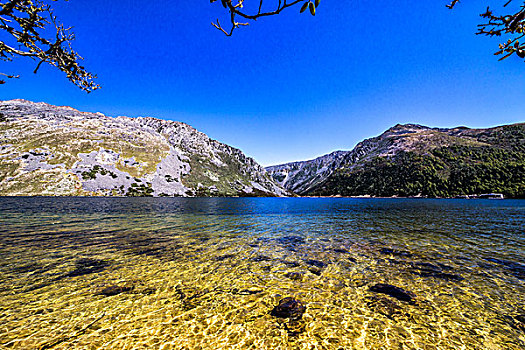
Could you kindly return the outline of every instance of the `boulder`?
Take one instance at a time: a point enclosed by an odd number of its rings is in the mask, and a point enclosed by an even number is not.
[[[287,318],[294,321],[301,319],[306,309],[302,302],[292,297],[287,297],[280,300],[278,305],[274,307],[270,313],[270,315],[275,317],[282,318]]]
[[[388,295],[398,300],[410,303],[414,303],[415,294],[411,292],[405,290],[399,287],[387,284],[376,284],[370,287],[369,290],[376,293],[380,293]]]

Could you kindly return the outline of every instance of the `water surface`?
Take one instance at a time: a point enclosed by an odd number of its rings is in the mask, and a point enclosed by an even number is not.
[[[0,198],[0,348],[29,349],[476,349],[524,349],[525,343],[525,201],[491,200],[367,199],[331,198],[5,198]],[[270,312],[284,297],[294,297],[307,307],[301,319],[278,318]]]

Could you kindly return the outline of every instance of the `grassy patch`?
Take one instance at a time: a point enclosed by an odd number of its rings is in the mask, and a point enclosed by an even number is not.
[[[169,146],[163,138],[145,134],[138,134],[122,132],[110,129],[108,133],[103,124],[95,123],[85,124],[79,123],[69,124],[63,124],[64,128],[50,127],[47,122],[35,121],[24,121],[23,125],[16,123],[0,124],[0,131],[6,131],[4,138],[6,142],[15,145],[22,153],[39,148],[46,148],[53,156],[47,160],[49,164],[63,164],[68,168],[73,167],[74,163],[80,160],[78,154],[83,153],[89,153],[103,148],[117,152],[124,158],[134,158],[141,166],[133,167],[118,163],[117,168],[130,174],[135,177],[140,177],[156,171],[156,167],[163,157],[167,156],[169,152]]]
[[[79,187],[75,187],[78,183],[71,174],[64,174],[63,170],[57,169],[53,169],[51,170],[37,170],[21,174],[11,181],[1,183],[2,188],[0,193],[7,195],[43,195],[47,194],[51,195],[55,194],[66,195],[83,195],[88,194]]]
[[[90,171],[85,171],[81,174],[83,179],[85,180],[96,179],[96,174],[101,174],[102,176],[107,175],[109,174],[113,179],[117,178],[116,174],[110,171],[105,169],[98,165],[96,165],[92,167]]]
[[[12,162],[5,162],[5,161],[0,163],[0,182],[5,180],[6,178],[15,176],[20,166],[19,162],[14,161]]]

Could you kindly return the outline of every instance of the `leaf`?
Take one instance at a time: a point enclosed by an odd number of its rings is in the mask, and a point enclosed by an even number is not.
[[[309,6],[310,12],[314,17],[315,15],[315,6],[313,2],[309,2]]]
[[[303,13],[308,7],[309,2],[305,2],[301,8],[300,13]]]
[[[319,6],[320,2],[320,0],[315,0],[315,8],[317,8]]]

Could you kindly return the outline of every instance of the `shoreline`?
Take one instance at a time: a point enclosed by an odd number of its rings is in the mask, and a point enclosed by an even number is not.
[[[182,198],[186,199],[193,198],[331,198],[335,199],[338,198],[361,199],[446,199],[469,200],[506,200],[511,199],[520,200],[524,200],[525,198],[521,197],[488,198],[482,198],[476,197],[468,198],[446,197],[435,197],[413,196],[397,196],[385,197],[364,195],[366,196],[343,196],[339,195],[333,196],[186,196],[188,197],[182,196],[110,196],[96,195],[88,196],[70,195],[72,196],[54,195],[4,195],[0,194],[0,198],[79,198]]]

